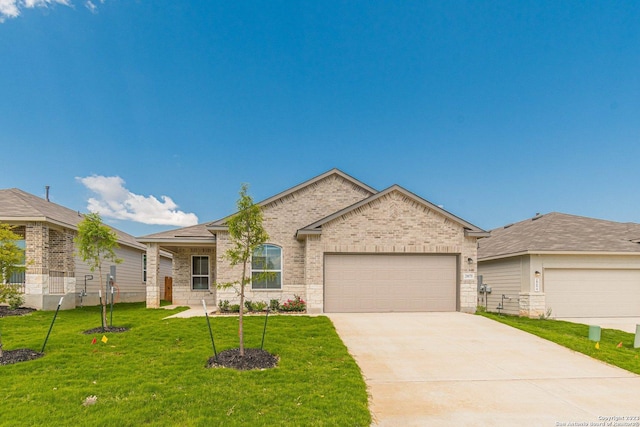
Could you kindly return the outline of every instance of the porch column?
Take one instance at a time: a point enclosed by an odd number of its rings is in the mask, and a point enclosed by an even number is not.
[[[147,259],[147,270],[146,293],[146,304],[147,308],[160,308],[160,289],[159,285],[160,265],[159,244],[155,243],[148,243],[146,255]]]

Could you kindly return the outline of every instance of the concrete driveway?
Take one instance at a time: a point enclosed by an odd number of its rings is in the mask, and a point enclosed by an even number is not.
[[[387,313],[383,314],[328,314],[339,334],[361,368],[370,392],[370,407],[375,425],[388,426],[540,426],[607,425],[608,417],[631,417],[631,425],[640,426],[640,377],[618,368],[613,367],[534,336],[479,316],[460,313]]]

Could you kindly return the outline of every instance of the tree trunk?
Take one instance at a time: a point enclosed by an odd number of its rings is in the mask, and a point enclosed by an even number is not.
[[[246,273],[246,267],[247,261],[245,260],[243,264],[243,269],[242,280],[240,286],[240,298],[239,321],[239,347],[240,357],[244,357],[245,352],[244,351],[244,343],[243,320],[244,296],[245,285]]]
[[[103,281],[103,277],[102,272],[101,265],[98,266],[99,274],[100,286],[102,297],[100,302],[101,306],[102,327],[107,327],[107,314],[106,305],[107,297],[106,288]]]

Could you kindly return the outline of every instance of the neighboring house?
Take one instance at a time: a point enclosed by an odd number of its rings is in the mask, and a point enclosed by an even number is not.
[[[260,202],[269,239],[258,256],[268,265],[267,270],[273,273],[268,280],[255,280],[247,286],[247,299],[255,301],[285,300],[298,295],[306,300],[308,312],[466,311],[474,312],[477,301],[476,264],[477,238],[488,235],[485,231],[396,185],[379,192],[336,168]],[[232,289],[217,290],[215,284],[239,280],[242,266],[231,267],[225,256],[230,244],[226,221],[229,217],[217,221],[141,237],[139,241],[146,244],[148,258],[147,307],[158,307],[162,285],[157,269],[158,252],[163,249],[173,254],[173,303],[178,304],[200,304],[203,299],[210,305],[223,300],[238,302],[238,293]],[[262,273],[264,263],[254,262],[252,275]]]
[[[490,237],[479,240],[478,267],[483,283],[491,287],[492,292],[488,296],[487,309],[512,314],[533,317],[549,314],[553,317],[589,317],[640,316],[640,224],[614,222],[559,213],[550,213],[492,230]]]
[[[79,258],[73,240],[77,233],[77,224],[83,220],[83,215],[78,212],[17,189],[0,189],[0,222],[14,226],[13,231],[23,238],[18,243],[25,251],[25,272],[13,276],[10,281],[24,291],[25,306],[38,309],[51,310],[56,308],[61,296],[64,296],[62,309],[69,309],[80,305],[82,296],[82,305],[95,305],[99,304],[98,291],[100,289],[98,271],[91,272],[87,264]],[[116,301],[127,302],[144,301],[146,297],[145,272],[146,247],[136,241],[134,237],[112,227],[116,233],[119,246],[116,250],[117,256],[124,261],[116,266],[115,289],[118,290]],[[163,253],[160,259],[160,275],[171,276],[171,259],[169,254]],[[110,263],[104,266],[103,274],[105,282],[110,271]]]

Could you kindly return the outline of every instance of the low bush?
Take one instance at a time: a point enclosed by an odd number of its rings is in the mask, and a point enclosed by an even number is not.
[[[293,300],[289,299],[284,303],[280,307],[280,311],[289,312],[304,312],[306,309],[306,302],[299,297],[301,296],[295,295]]]
[[[269,305],[269,309],[272,311],[278,311],[280,307],[280,303],[278,299],[271,299]]]
[[[219,300],[218,306],[220,310],[220,312],[229,312],[230,310],[230,304],[228,300]]]
[[[7,284],[0,284],[0,303],[7,303],[11,309],[16,309],[20,307],[24,302],[24,297],[20,291],[14,286]]]

